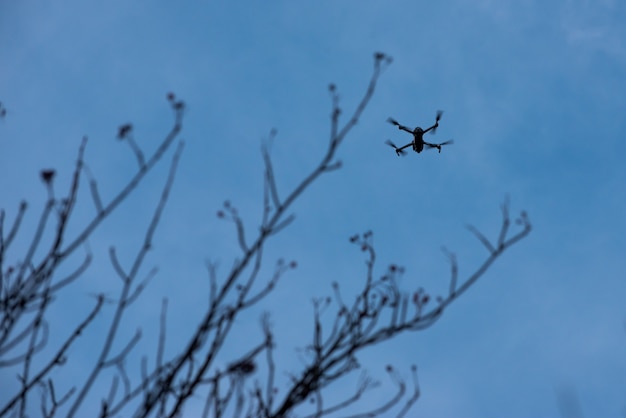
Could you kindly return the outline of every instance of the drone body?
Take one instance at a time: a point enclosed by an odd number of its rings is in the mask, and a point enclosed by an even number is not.
[[[417,127],[412,131],[413,137],[412,148],[415,152],[420,153],[424,148],[425,143],[423,139],[423,135],[425,132],[421,127]]]
[[[425,146],[429,148],[437,148],[440,153],[442,145],[452,144],[452,140],[437,144],[427,142],[423,140],[423,135],[427,132],[435,133],[438,123],[441,118],[443,111],[437,111],[435,124],[425,130],[420,127],[416,127],[415,129],[411,130],[405,126],[402,125],[392,118],[388,118],[388,122],[398,127],[400,129],[413,135],[413,141],[410,143],[401,147],[396,147],[389,139],[385,142],[394,148],[398,156],[405,155],[404,149],[410,146],[415,152],[420,153],[423,151]]]

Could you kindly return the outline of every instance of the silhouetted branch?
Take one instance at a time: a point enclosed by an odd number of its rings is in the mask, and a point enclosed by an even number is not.
[[[474,226],[470,225],[467,225],[467,229],[472,232],[485,247],[491,254],[495,254],[496,250],[485,236],[477,230]]]
[[[86,253],[85,257],[81,265],[78,266],[74,271],[64,278],[55,283],[50,285],[50,293],[55,294],[61,289],[79,278],[84,274],[91,263],[93,257],[90,249],[86,243],[85,245]]]
[[[293,214],[289,214],[285,219],[278,223],[272,228],[271,233],[273,235],[277,234],[279,232],[289,225],[295,220],[295,215]]]
[[[267,374],[266,393],[265,402],[262,402],[262,398],[259,396],[260,403],[263,413],[266,414],[272,409],[275,393],[274,378],[275,380],[275,364],[273,355],[274,345],[274,338],[271,329],[271,325],[269,315],[267,312],[262,315],[261,322],[262,328],[265,336],[266,346],[266,359],[268,370]]]
[[[329,415],[336,412],[346,408],[360,400],[362,396],[368,389],[372,389],[380,384],[374,381],[368,376],[366,372],[362,372],[359,381],[357,389],[354,395],[347,399],[335,405],[322,410],[310,415],[305,416],[305,418],[312,418],[320,416]]]
[[[24,393],[30,391],[35,385],[39,384],[44,377],[49,373],[53,367],[63,365],[66,361],[66,352],[73,343],[83,332],[88,325],[92,322],[99,312],[104,302],[104,296],[100,295],[94,308],[86,318],[79,325],[47,364],[28,382],[24,385],[19,393],[8,401],[8,402],[0,411],[0,416],[4,416],[7,412],[11,410],[24,395]]]
[[[131,288],[133,281],[136,277],[145,257],[152,246],[152,239],[168,198],[173,182],[181,152],[183,148],[183,143],[181,142],[178,147],[172,160],[170,171],[159,202],[145,235],[144,242],[138,253],[132,266],[125,278],[116,310],[104,343],[95,366],[90,373],[88,378],[81,388],[76,398],[69,411],[68,416],[74,416],[103,368],[107,365],[109,354],[114,340],[120,327],[123,314],[128,305],[132,301],[133,295],[131,292]],[[127,345],[129,351],[135,343]],[[128,353],[123,351],[125,357]]]
[[[215,302],[217,291],[217,264],[209,261],[205,262],[209,275],[209,304],[212,306]]]
[[[272,163],[271,161],[270,150],[269,150],[271,143],[275,137],[277,132],[273,129],[270,133],[270,136],[266,144],[261,147],[262,154],[265,165],[265,180],[268,186],[271,197],[275,208],[281,207],[281,201],[279,197],[275,180]]]
[[[143,174],[139,173],[105,208],[99,202],[99,196],[93,187],[96,181],[92,179],[92,196],[100,208],[97,216],[63,249],[62,245],[68,241],[66,235],[67,225],[76,201],[81,173],[83,173],[84,155],[87,139],[82,139],[68,195],[62,199],[55,199],[52,190],[52,183],[55,174],[55,170],[41,170],[41,177],[48,189],[49,197],[25,256],[17,265],[10,267],[6,275],[1,267],[8,247],[17,233],[27,206],[23,202],[16,219],[6,240],[1,233],[0,260],[0,308],[2,315],[0,322],[0,351],[5,355],[12,348],[16,347],[14,334],[16,324],[23,323],[22,316],[38,308],[46,293],[52,295],[77,278],[85,271],[91,260],[89,251],[82,265],[67,277],[55,283],[51,282],[54,272],[64,259],[74,252],[79,245],[86,245],[86,240],[95,229],[128,195],[167,149],[181,128],[182,107],[177,104],[172,104],[176,114],[175,127],[149,161]],[[57,215],[55,231],[50,248],[39,262],[34,262],[34,256],[41,243],[43,233],[51,218],[54,209]],[[46,292],[41,292],[42,285],[47,287]],[[18,332],[19,341],[24,333]],[[28,332],[38,332],[31,327]]]
[[[87,176],[93,201],[97,211],[99,215],[103,212],[103,208],[102,201],[99,194],[96,181],[88,166],[85,164],[83,164],[83,168]]]
[[[288,270],[296,268],[296,263],[293,261],[286,265],[282,259],[277,262],[274,274],[267,284],[255,295],[251,296],[245,300],[241,299],[241,301],[239,305],[241,310],[242,309],[246,308],[260,301],[272,291],[279,280]],[[242,288],[242,294],[247,294],[252,284],[251,280],[246,287],[247,288]]]
[[[47,342],[48,336],[48,324],[43,320],[45,311],[50,301],[49,294],[45,292],[36,315],[32,328],[31,336],[23,363],[22,373],[19,378],[22,382],[22,396],[20,400],[20,415],[22,416],[26,414],[27,396],[30,392],[24,388],[28,386],[31,365],[33,357],[37,352],[41,351]],[[43,336],[39,339],[39,332],[43,331]]]
[[[167,298],[162,303],[154,364],[144,354],[141,358],[137,378],[127,370],[127,362],[141,339],[142,327],[118,349],[112,349],[118,344],[127,308],[137,300],[157,270],[152,268],[142,281],[140,276],[171,190],[182,150],[182,141],[173,155],[168,176],[140,245],[130,266],[123,267],[113,245],[109,251],[111,265],[121,280],[119,295],[113,302],[113,315],[104,333],[104,343],[98,349],[95,364],[87,371],[84,382],[72,388],[58,401],[50,371],[65,363],[69,347],[98,314],[105,300],[100,294],[96,306],[67,339],[53,357],[38,371],[34,371],[34,358],[46,344],[48,329],[45,314],[56,293],[85,272],[92,258],[87,241],[96,228],[123,202],[161,159],[181,130],[184,104],[172,94],[167,96],[176,117],[173,128],[148,159],[134,139],[130,122],[121,126],[117,136],[128,143],[138,163],[138,171],[109,202],[103,202],[95,178],[83,160],[87,139],[81,142],[68,194],[62,200],[54,197],[54,170],[42,170],[41,177],[48,191],[49,197],[24,258],[4,271],[5,255],[20,226],[27,206],[22,204],[8,235],[4,236],[4,210],[0,212],[0,366],[21,365],[20,386],[7,405],[0,407],[0,416],[13,412],[25,417],[28,398],[34,386],[42,387],[41,408],[43,416],[53,416],[60,406],[67,403],[67,417],[79,416],[106,368],[111,369],[112,380],[106,399],[101,395],[100,416],[179,417],[190,400],[206,394],[203,416],[285,417],[301,411],[313,418],[344,412],[353,413],[366,391],[377,385],[363,370],[355,392],[329,406],[325,395],[347,375],[361,367],[358,357],[363,350],[407,332],[423,330],[433,325],[453,301],[471,287],[503,252],[531,232],[531,225],[524,211],[515,222],[521,229],[512,234],[508,198],[502,206],[502,224],[494,244],[472,225],[467,227],[490,252],[483,263],[464,280],[459,280],[457,255],[443,249],[450,263],[450,283],[446,297],[433,297],[421,288],[406,291],[399,286],[405,268],[390,263],[382,275],[378,277],[372,231],[351,237],[350,241],[364,253],[366,267],[361,289],[353,296],[343,294],[337,282],[332,284],[332,297],[314,298],[311,341],[303,347],[303,370],[291,373],[286,392],[279,394],[276,384],[275,344],[268,313],[263,314],[261,321],[263,340],[243,348],[243,354],[223,353],[224,345],[242,313],[263,300],[276,286],[287,271],[296,268],[296,262],[279,259],[269,276],[262,270],[264,250],[269,238],[282,231],[294,221],[292,204],[323,174],[339,169],[338,148],[360,119],[373,94],[381,73],[391,61],[390,57],[376,52],[373,71],[365,93],[343,125],[339,93],[334,83],[329,86],[331,98],[330,136],[327,148],[318,161],[291,190],[285,190],[279,195],[270,149],[275,129],[261,149],[264,166],[262,219],[258,228],[248,228],[236,208],[227,200],[217,215],[234,223],[236,240],[241,253],[223,279],[217,279],[217,263],[208,262],[208,305],[196,322],[192,335],[181,343],[174,355],[166,356]],[[377,407],[353,416],[366,417],[390,413],[397,406],[399,418],[405,415],[420,396],[416,366],[411,367],[414,391],[407,395],[407,384],[391,365],[386,370],[397,391]],[[69,240],[67,229],[77,198],[82,173],[88,178],[89,191],[97,213]],[[88,250],[83,262],[67,276],[53,282],[55,270],[82,245]],[[51,244],[41,261],[35,258],[43,243],[44,233],[51,220],[56,220]],[[221,367],[216,362],[224,354],[228,356]],[[335,312],[331,320],[324,319],[328,311]],[[25,352],[9,355],[25,346]]]
[[[450,262],[451,268],[451,275],[449,291],[449,296],[455,295],[457,283],[458,277],[458,264],[457,259],[455,254],[450,252],[444,247],[441,249],[448,258]]]
[[[29,248],[26,253],[26,255],[20,266],[15,280],[14,289],[10,289],[11,293],[21,291],[22,286],[25,287],[29,285],[30,281],[26,284],[25,276],[27,271],[32,265],[32,260],[37,249],[38,248],[50,215],[54,207],[55,203],[54,199],[48,199],[48,200],[40,217],[39,222]],[[0,346],[2,346],[5,335],[8,336],[7,334],[0,336]],[[2,329],[5,328],[3,323]]]
[[[391,339],[404,332],[421,330],[432,326],[441,316],[445,308],[468,289],[504,251],[529,233],[532,228],[524,211],[518,221],[522,229],[510,237],[508,228],[510,223],[507,204],[503,217],[499,238],[500,242],[493,250],[483,264],[457,288],[458,267],[456,257],[444,250],[450,259],[452,267],[449,295],[445,298],[438,297],[433,307],[430,296],[420,289],[410,298],[398,288],[396,277],[405,271],[392,264],[380,279],[374,279],[373,273],[376,257],[372,242],[371,232],[351,237],[350,241],[367,254],[366,265],[367,269],[363,290],[359,293],[351,307],[347,307],[341,297],[338,284],[332,283],[338,309],[331,331],[324,339],[322,334],[321,307],[328,307],[328,300],[314,300],[314,330],[311,344],[307,347],[313,354],[302,374],[294,378],[293,385],[279,407],[270,416],[280,418],[310,397],[321,401],[320,391],[359,366],[355,359],[357,353],[370,346]],[[400,389],[399,394],[381,407],[357,416],[373,416],[387,411],[399,402],[405,390],[404,383],[400,381],[398,375],[390,372]],[[416,400],[419,394],[418,389],[403,410],[402,415]],[[379,320],[384,316],[390,319],[387,325]],[[409,315],[409,304],[413,305],[415,310]]]
[[[500,233],[501,241],[498,246],[476,271],[460,286],[454,296],[455,297],[450,297],[444,302],[446,305],[466,291],[477,280],[504,251],[529,234],[532,228],[531,224],[525,211],[521,212],[519,217],[516,222],[522,229],[517,233],[510,237],[508,237],[508,227],[510,223],[510,219],[507,211],[503,211],[503,219]]]
[[[505,200],[501,206],[502,214],[503,218],[503,222],[498,239],[497,243],[498,248],[500,248],[504,245],[507,235],[510,224],[510,220],[509,211],[510,201],[508,196],[506,195]]]
[[[162,302],[162,307],[161,311],[160,320],[159,336],[156,360],[156,366],[157,370],[162,368],[163,363],[163,359],[165,347],[166,335],[166,325],[167,313],[168,299],[164,298]]]
[[[42,382],[38,383],[42,389],[42,395],[41,404],[42,416],[46,418],[51,418],[55,416],[57,409],[65,403],[75,391],[75,388],[71,388],[62,398],[57,400],[56,394],[55,393],[54,384],[52,380],[48,378],[47,385]],[[51,404],[49,411],[47,407],[48,402],[48,396],[49,394]]]
[[[397,371],[391,366],[387,366],[386,371],[390,376],[392,381],[398,386],[398,390],[396,394],[389,400],[381,406],[368,412],[350,416],[350,418],[362,418],[375,417],[388,411],[397,404],[401,400],[405,393],[406,389],[406,384],[399,375]]]
[[[123,282],[126,283],[128,280],[128,276],[127,274],[121,266],[121,265],[117,257],[116,251],[115,247],[111,246],[109,249],[109,254],[111,262],[111,264],[113,267],[115,271]]]
[[[69,243],[59,255],[60,258],[64,258],[74,252],[75,248],[83,243],[102,222],[105,219],[120,205],[137,186],[146,175],[161,159],[163,155],[169,148],[182,129],[182,120],[184,112],[184,104],[181,102],[171,103],[175,116],[175,121],[174,126],[152,155],[135,175],[109,203],[105,205],[102,211]]]
[[[151,269],[146,278],[137,285],[132,293],[128,297],[126,303],[129,304],[133,304],[134,300],[138,298],[141,293],[146,287],[152,278],[157,274],[158,270],[157,268]]]
[[[411,368],[411,372],[413,381],[414,391],[412,396],[408,400],[403,408],[399,412],[397,416],[399,418],[403,417],[410,409],[413,405],[419,398],[420,394],[420,390],[418,382],[417,373],[417,368],[414,364]]]
[[[16,235],[18,231],[28,206],[26,202],[22,201],[20,204],[17,215],[12,225],[6,238],[2,239],[1,253],[3,254],[7,251]],[[0,227],[4,228],[3,227],[4,215],[4,210],[0,211],[1,217]],[[0,236],[4,236],[1,233]]]
[[[150,390],[136,416],[147,417],[162,398],[169,395],[169,389],[186,364],[204,347],[204,343],[211,341],[203,355],[203,360],[194,372],[194,376],[185,386],[184,390],[175,396],[168,416],[173,417],[180,413],[180,409],[184,403],[194,392],[200,384],[220,349],[230,329],[235,318],[243,308],[251,305],[243,303],[242,295],[247,294],[258,272],[263,247],[267,238],[273,234],[276,228],[284,228],[285,214],[292,204],[321,174],[338,167],[333,161],[338,146],[347,134],[357,122],[371,97],[382,69],[390,60],[382,54],[377,54],[375,58],[374,72],[371,78],[367,91],[348,122],[342,129],[338,130],[339,112],[337,95],[333,100],[333,113],[330,145],[316,168],[308,175],[281,201],[276,191],[272,191],[272,184],[268,185],[270,197],[276,206],[271,213],[264,206],[264,221],[258,236],[249,244],[244,240],[243,223],[236,211],[228,202],[224,204],[224,210],[218,212],[218,216],[223,218],[227,216],[236,223],[237,231],[237,238],[244,255],[235,265],[224,282],[216,290],[212,280],[211,287],[211,304],[198,326],[197,330],[187,344],[181,355],[171,363],[167,373],[161,382]],[[238,289],[240,303],[234,306],[226,305],[226,300],[232,289]],[[235,286],[249,266],[251,272],[244,284],[239,287]],[[268,175],[270,165],[266,159],[265,169],[267,182],[273,177],[273,171]],[[218,404],[216,400],[212,407],[218,408],[215,412],[219,412]],[[211,339],[207,338],[210,332]],[[254,298],[249,301],[258,300]]]
[[[43,382],[54,366],[64,364],[66,360],[65,353],[85,327],[95,318],[105,298],[99,294],[97,307],[62,345],[56,356],[31,376],[33,358],[41,353],[47,341],[48,325],[44,317],[46,309],[59,291],[84,274],[93,258],[86,241],[93,232],[129,195],[161,158],[181,131],[184,104],[170,95],[169,99],[175,115],[174,127],[146,162],[141,151],[131,138],[129,142],[140,164],[140,170],[107,205],[103,204],[97,188],[97,182],[84,161],[87,137],[81,142],[68,194],[62,198],[54,198],[53,182],[56,172],[51,169],[41,170],[40,175],[48,191],[48,199],[25,255],[20,262],[4,270],[7,250],[19,230],[27,205],[23,201],[7,237],[4,230],[5,210],[0,211],[0,367],[7,367],[19,362],[23,367],[20,379],[21,390],[4,406],[0,407],[0,416],[18,406],[20,416],[26,412],[27,396],[35,385],[41,386],[43,391],[41,408],[44,416],[53,415],[58,407],[73,394],[74,388],[60,400],[55,397],[52,379],[47,386]],[[67,227],[77,200],[81,174],[88,176],[91,195],[98,213],[72,240],[67,237]],[[57,269],[66,258],[73,254],[79,245],[84,245],[88,252],[81,264],[66,276],[53,282],[53,278]],[[153,270],[145,280],[134,287],[125,299],[117,302],[125,305],[131,303],[138,297],[150,278],[155,274]],[[45,229],[55,220],[54,231],[49,248],[37,262],[34,257],[42,250]],[[134,339],[119,356],[124,357],[136,343]],[[124,377],[123,359],[114,359],[121,368],[120,372]],[[171,187],[172,173],[165,191],[166,196]],[[175,155],[174,169],[178,159],[180,149]],[[123,272],[116,261],[117,273]],[[26,347],[24,353],[19,353],[20,347]],[[148,235],[153,235],[155,224]],[[162,212],[162,204],[157,212]],[[10,358],[12,351],[17,352]]]
[[[134,140],[133,136],[131,135],[126,138],[126,141],[130,146],[134,153],[138,163],[140,170],[144,170],[145,168],[145,159],[143,153],[139,147]]]

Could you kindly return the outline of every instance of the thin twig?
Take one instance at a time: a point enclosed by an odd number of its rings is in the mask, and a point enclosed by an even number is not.
[[[91,388],[102,369],[108,357],[125,309],[128,305],[130,290],[132,282],[139,270],[147,253],[151,247],[152,238],[155,232],[169,195],[174,179],[183,146],[181,141],[172,159],[169,174],[160,199],[145,236],[143,245],[136,257],[132,267],[124,283],[115,313],[97,362],[77,396],[68,413],[69,418],[74,416]]]
[[[73,343],[83,332],[88,325],[92,322],[99,312],[104,302],[104,295],[99,295],[97,302],[94,308],[81,324],[78,326],[53,357],[40,371],[38,374],[33,377],[27,385],[22,388],[22,391],[15,396],[0,410],[0,416],[4,416],[7,412],[11,410],[23,395],[23,391],[29,391],[43,379],[50,371],[55,366],[62,365],[65,361],[66,352]]]

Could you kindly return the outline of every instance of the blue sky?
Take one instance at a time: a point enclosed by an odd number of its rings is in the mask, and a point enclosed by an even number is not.
[[[218,260],[224,274],[239,251],[231,225],[214,217],[225,198],[230,200],[254,229],[261,213],[262,179],[261,141],[276,127],[273,152],[279,188],[286,191],[315,166],[327,144],[330,109],[327,83],[337,83],[345,111],[354,108],[371,74],[372,52],[383,51],[395,59],[381,78],[373,100],[339,152],[344,168],[321,178],[294,207],[297,221],[271,243],[266,257],[296,259],[299,265],[260,307],[240,320],[229,349],[241,348],[260,335],[258,314],[270,309],[280,349],[279,371],[293,371],[301,364],[296,349],[309,342],[312,319],[311,298],[330,294],[332,281],[340,282],[345,295],[356,291],[364,276],[363,255],[347,243],[349,235],[373,229],[381,274],[389,262],[406,266],[403,284],[408,291],[422,286],[435,296],[447,290],[448,265],[439,248],[444,245],[458,254],[462,274],[470,272],[487,254],[465,227],[469,222],[494,238],[500,223],[499,206],[508,193],[514,213],[527,209],[535,230],[509,252],[429,330],[403,337],[362,354],[362,363],[385,384],[366,401],[373,402],[393,388],[383,374],[386,363],[406,372],[417,363],[422,395],[413,410],[414,416],[451,417],[559,417],[557,394],[564,387],[576,393],[585,417],[622,416],[626,411],[626,240],[626,144],[626,26],[626,4],[617,0],[428,2],[394,1],[241,2],[53,1],[0,2],[0,99],[9,112],[0,123],[0,205],[12,219],[22,198],[31,203],[20,244],[25,245],[47,194],[38,177],[41,168],[56,167],[58,190],[65,190],[82,135],[90,137],[86,158],[104,196],[111,196],[137,169],[133,155],[115,137],[117,126],[131,120],[138,144],[151,151],[165,134],[173,121],[164,95],[171,90],[188,104],[183,135],[186,144],[174,187],[145,270],[158,265],[159,273],[129,314],[127,336],[144,325],[141,349],[149,353],[156,335],[161,297],[169,296],[170,349],[193,328],[190,319],[202,312],[206,289],[205,259]],[[163,163],[90,241],[95,258],[89,273],[72,287],[69,301],[58,302],[51,314],[67,327],[93,304],[90,292],[105,291],[113,297],[120,284],[108,262],[107,247],[114,245],[127,263],[137,249],[168,170]],[[403,143],[408,137],[384,122],[389,115],[410,126],[429,126],[437,109],[446,110],[434,140],[456,139],[453,147],[398,159],[383,140]],[[90,348],[100,341],[96,331],[83,339],[73,353],[76,380],[90,361]],[[93,206],[85,193],[75,223],[93,216]],[[0,385],[10,391],[16,386],[13,372],[0,371]],[[348,392],[354,387],[349,379],[339,388]],[[94,326],[105,328],[108,316]]]

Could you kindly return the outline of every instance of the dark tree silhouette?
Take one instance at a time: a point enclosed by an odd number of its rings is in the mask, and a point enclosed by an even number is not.
[[[208,264],[210,294],[203,314],[194,320],[195,330],[187,340],[173,342],[166,339],[167,298],[161,303],[160,332],[151,366],[144,356],[136,372],[128,373],[126,360],[141,338],[141,328],[126,342],[121,336],[127,310],[140,296],[154,272],[140,276],[171,189],[184,142],[177,140],[183,125],[185,105],[172,94],[167,95],[174,114],[174,125],[153,154],[146,156],[133,137],[133,126],[129,123],[120,126],[117,137],[128,144],[139,166],[136,173],[109,202],[101,198],[96,181],[83,157],[88,139],[82,140],[68,193],[59,199],[54,191],[55,171],[47,168],[39,173],[49,195],[28,248],[19,258],[9,254],[26,216],[27,204],[22,202],[12,223],[5,220],[5,210],[0,211],[0,368],[17,373],[16,381],[2,383],[6,401],[0,408],[0,416],[32,416],[36,409],[43,416],[83,416],[89,403],[98,398],[100,417],[178,417],[189,403],[204,400],[204,416],[284,417],[289,416],[330,416],[355,410],[364,392],[377,385],[364,371],[353,394],[335,405],[324,402],[327,390],[360,367],[358,355],[362,350],[409,332],[428,328],[441,317],[446,307],[471,287],[501,254],[531,231],[530,223],[524,211],[516,220],[517,232],[512,233],[508,201],[502,207],[502,222],[499,235],[493,243],[473,227],[469,228],[489,252],[482,265],[466,278],[459,278],[455,254],[447,252],[451,268],[449,291],[445,297],[434,300],[422,289],[407,293],[397,283],[405,269],[392,263],[379,278],[376,273],[376,255],[371,232],[355,235],[349,240],[366,255],[367,271],[360,291],[352,301],[342,295],[339,284],[332,284],[332,296],[314,301],[314,323],[310,343],[302,349],[306,355],[302,370],[291,371],[287,390],[276,391],[277,370],[281,368],[274,357],[275,339],[268,313],[260,319],[264,337],[240,356],[230,357],[226,367],[217,367],[216,358],[233,332],[235,320],[270,294],[284,274],[297,267],[295,262],[276,261],[272,278],[265,284],[258,283],[265,245],[295,219],[290,207],[320,176],[342,167],[335,154],[371,100],[382,71],[392,60],[383,53],[375,53],[373,73],[363,97],[343,125],[336,86],[329,85],[332,102],[330,141],[318,164],[291,191],[279,191],[268,146],[263,147],[264,174],[263,215],[260,228],[250,237],[236,208],[227,201],[216,215],[233,223],[241,253],[226,276],[220,278],[215,264]],[[114,247],[110,251],[111,263],[122,284],[118,295],[112,300],[99,293],[88,316],[76,320],[75,329],[54,346],[48,343],[50,305],[62,299],[69,286],[84,276],[92,259],[87,240],[168,154],[172,152],[169,174],[141,244],[128,268],[119,260]],[[71,360],[70,349],[84,333],[103,332],[92,327],[106,302],[113,304],[114,314],[105,331],[104,344],[96,348],[97,360],[82,376],[73,377],[74,387],[60,388],[57,379]],[[392,410],[399,416],[404,415],[419,397],[416,367],[412,367],[412,393],[398,371],[388,365],[387,371],[398,392],[382,405],[353,416],[373,416]],[[68,224],[74,209],[84,181],[97,214],[76,232],[69,233]],[[82,262],[65,275],[69,258],[82,248],[86,250]],[[113,375],[107,393],[98,393],[103,384]],[[175,354],[167,357],[165,347],[175,343]],[[55,234],[44,243],[44,231],[51,228]]]

